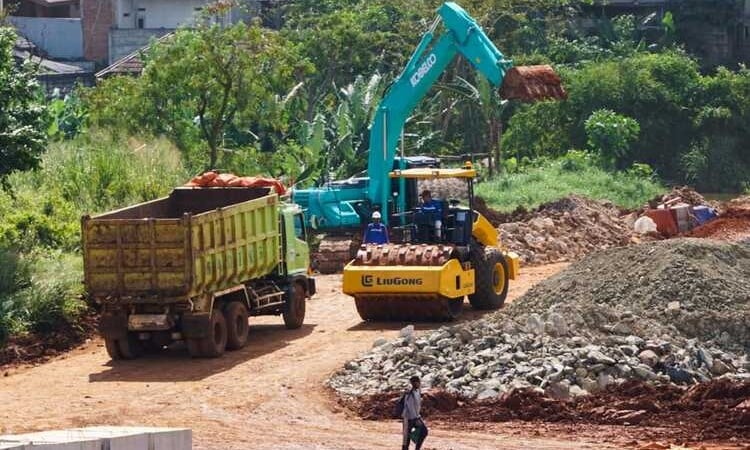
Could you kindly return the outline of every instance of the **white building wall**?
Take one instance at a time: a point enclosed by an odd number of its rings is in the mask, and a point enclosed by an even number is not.
[[[139,28],[139,19],[143,20],[142,28],[155,29],[159,28],[174,29],[181,25],[190,24],[203,7],[208,4],[210,0],[117,0],[116,15],[117,15],[116,26],[121,29]]]

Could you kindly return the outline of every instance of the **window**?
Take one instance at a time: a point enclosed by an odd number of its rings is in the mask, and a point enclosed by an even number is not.
[[[294,223],[295,235],[298,239],[302,240],[306,240],[306,236],[304,224],[303,214],[299,213],[294,216]]]

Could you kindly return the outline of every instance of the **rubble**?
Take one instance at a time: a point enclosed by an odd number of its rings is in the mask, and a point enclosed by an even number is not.
[[[690,385],[719,377],[750,380],[750,362],[747,357],[750,336],[750,244],[726,243],[695,239],[674,239],[598,252],[539,284],[504,310],[473,321],[447,327],[422,335],[406,334],[387,345],[380,345],[356,360],[356,369],[343,368],[329,380],[329,385],[341,395],[354,397],[404,389],[411,375],[421,375],[425,388],[439,388],[463,398],[493,398],[520,389],[530,389],[554,398],[581,397],[632,381],[654,384]]]
[[[521,210],[512,215],[511,221],[497,224],[502,243],[520,256],[524,264],[541,264],[575,260],[593,251],[630,244],[633,240],[633,225],[635,217],[629,216],[609,202],[596,201],[573,195],[541,206],[533,212],[527,213]],[[490,220],[501,218],[491,215]]]

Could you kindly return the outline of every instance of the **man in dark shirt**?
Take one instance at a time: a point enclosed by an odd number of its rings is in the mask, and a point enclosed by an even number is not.
[[[436,239],[440,239],[441,235],[443,207],[441,202],[433,199],[432,199],[430,190],[425,190],[421,193],[422,205],[421,207],[423,212],[430,214],[430,218],[434,227]]]
[[[381,222],[381,212],[375,211],[372,215],[372,222],[367,227],[364,234],[363,241],[364,243],[381,244],[389,243],[388,227]]]

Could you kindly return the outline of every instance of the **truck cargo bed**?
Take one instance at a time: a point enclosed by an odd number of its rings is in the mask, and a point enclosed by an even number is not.
[[[89,295],[96,299],[112,299],[175,301],[184,300],[235,286],[245,281],[269,274],[278,266],[280,257],[280,233],[278,225],[277,195],[264,188],[177,188],[167,197],[92,217],[86,216],[82,219],[83,247],[85,270],[85,282]]]

